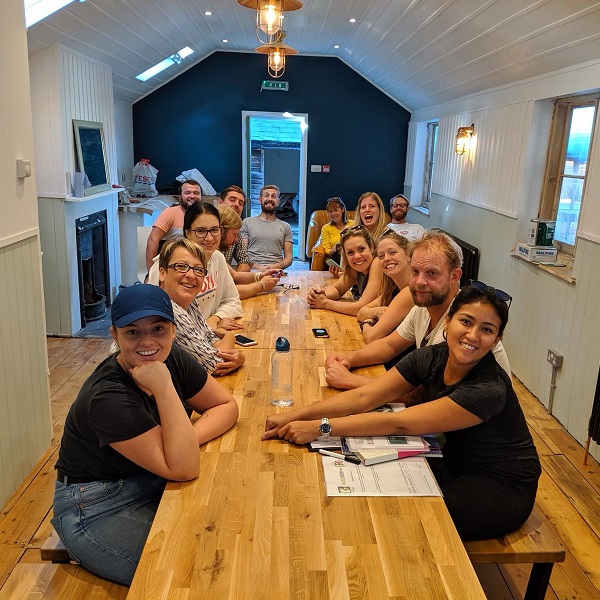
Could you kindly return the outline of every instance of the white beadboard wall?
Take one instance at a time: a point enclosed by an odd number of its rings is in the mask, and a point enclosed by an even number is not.
[[[37,166],[34,159],[33,129],[29,96],[28,63],[23,0],[2,0],[2,34],[0,38],[0,77],[2,89],[0,93],[0,127],[1,135],[0,168],[2,219],[0,223],[0,373],[0,507],[4,505],[50,445],[52,433],[42,286],[36,191]],[[32,160],[32,177],[18,179],[15,167],[17,159]]]
[[[0,286],[0,303],[3,315],[0,319],[0,338],[4,342],[0,348],[0,459],[2,467],[0,471],[0,506],[4,504],[49,445],[52,436],[43,305],[40,300],[42,296],[39,241],[36,230],[34,235],[20,241],[4,246],[0,245],[0,280],[11,284]]]
[[[66,195],[66,174],[76,170],[76,157],[73,128],[73,119],[92,121],[103,123],[106,149],[110,179],[113,184],[118,182],[112,73],[109,67],[58,45],[53,45],[30,56],[30,78],[37,170],[38,197],[60,198]]]
[[[439,117],[439,135],[429,217],[412,210],[408,220],[418,222],[427,228],[439,227],[478,247],[481,254],[479,278],[510,293],[513,297],[505,343],[513,372],[547,407],[549,399],[552,368],[546,361],[547,349],[552,348],[564,354],[564,363],[557,376],[553,413],[580,443],[585,443],[600,361],[600,268],[600,188],[600,127],[596,129],[588,170],[589,175],[583,206],[573,275],[577,285],[571,285],[509,255],[516,241],[522,241],[525,223],[537,213],[553,97],[600,88],[600,63],[592,63],[574,69],[572,73],[561,72],[504,89],[414,114],[409,133],[409,156],[418,143],[410,137],[426,121]],[[457,156],[453,150],[457,127],[475,123],[475,148],[470,155]],[[422,158],[417,155],[407,159],[406,189],[409,194],[418,184],[414,175]],[[600,447],[592,443],[592,454],[600,460]]]

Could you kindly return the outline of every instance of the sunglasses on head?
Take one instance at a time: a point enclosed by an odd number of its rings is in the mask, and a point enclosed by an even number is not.
[[[361,224],[346,228],[342,231],[340,235],[342,236],[346,236],[351,234],[352,233],[356,233],[364,231],[367,229],[364,225]]]
[[[495,294],[496,297],[500,300],[507,303],[509,309],[513,298],[509,294],[502,290],[489,286],[485,283],[477,280],[469,280],[468,284],[473,286],[479,291],[484,293],[489,291]]]

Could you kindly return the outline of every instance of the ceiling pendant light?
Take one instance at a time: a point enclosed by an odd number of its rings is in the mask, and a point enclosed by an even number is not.
[[[298,0],[236,0],[239,4],[245,7],[256,10],[256,31],[258,40],[263,44],[271,44],[280,41],[282,38],[283,12],[298,10],[304,5]]]
[[[266,44],[256,49],[256,52],[268,55],[268,72],[271,77],[278,78],[282,76],[285,70],[286,55],[293,55],[298,54],[298,51],[281,41],[270,44]],[[284,37],[286,32],[281,32]]]

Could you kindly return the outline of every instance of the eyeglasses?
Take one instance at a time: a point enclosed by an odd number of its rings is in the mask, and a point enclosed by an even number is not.
[[[295,284],[287,284],[279,283],[275,285],[277,286],[281,286],[284,291],[284,295],[285,294],[292,290],[296,290],[300,289],[300,286]]]
[[[473,286],[479,291],[484,293],[488,291],[494,293],[497,298],[501,301],[506,302],[509,309],[512,301],[512,297],[504,291],[487,285],[486,283],[476,280],[469,280],[468,284]]]
[[[207,272],[205,268],[198,266],[194,267],[185,263],[175,263],[167,265],[167,268],[171,268],[175,271],[183,274],[187,273],[191,269],[196,277],[204,277]]]
[[[219,237],[222,235],[223,227],[214,227],[209,229],[204,228],[200,228],[192,229],[191,230],[197,238],[201,239],[205,239],[209,232],[213,238]]]

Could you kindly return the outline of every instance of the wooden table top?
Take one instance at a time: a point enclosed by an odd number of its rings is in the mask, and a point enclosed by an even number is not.
[[[326,496],[320,455],[279,440],[260,441],[266,416],[277,410],[269,404],[270,378],[270,351],[256,347],[246,349],[246,365],[235,374],[219,379],[234,395],[240,407],[240,420],[233,429],[200,449],[201,476],[192,482],[168,483],[127,598],[136,600],[212,598],[216,600],[298,599],[319,600],[417,598],[485,599],[483,592],[442,498],[368,497],[343,498]],[[323,365],[328,350],[324,345],[295,351],[293,394],[295,406],[328,398],[337,392],[321,384],[318,366]],[[297,340],[321,344],[325,341],[302,335],[299,327]],[[359,372],[376,376],[383,367],[368,367]],[[331,329],[329,321],[315,324]]]
[[[302,271],[290,271],[288,276],[281,279],[285,286],[290,285],[299,286],[299,289],[288,289],[278,285],[273,291],[243,301],[245,315],[242,320],[245,329],[241,333],[257,341],[257,347],[273,349],[277,337],[282,335],[290,341],[291,349],[326,349],[327,352],[344,350],[349,351],[356,350],[364,345],[363,337],[355,317],[318,309],[311,310],[306,299],[310,287],[319,284],[326,286],[333,281],[328,272]],[[330,338],[314,338],[312,328],[327,328]]]

